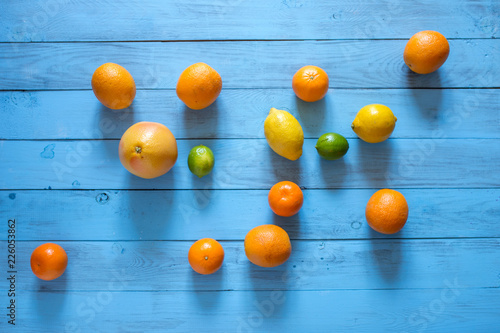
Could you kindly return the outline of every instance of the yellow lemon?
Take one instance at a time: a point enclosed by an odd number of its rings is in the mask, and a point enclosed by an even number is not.
[[[389,107],[379,104],[371,104],[363,107],[357,114],[351,126],[354,132],[363,140],[370,143],[377,143],[386,140],[393,133],[397,119]]]
[[[264,123],[264,130],[266,139],[271,149],[279,155],[290,160],[297,160],[302,154],[302,148],[304,140],[304,136],[302,128],[300,124],[296,118],[288,112],[283,110],[278,110],[272,107]]]

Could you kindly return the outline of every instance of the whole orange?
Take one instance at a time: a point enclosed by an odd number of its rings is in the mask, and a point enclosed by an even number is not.
[[[307,102],[314,102],[323,98],[327,93],[329,85],[329,79],[327,73],[322,68],[315,66],[310,65],[300,68],[294,75],[292,81],[292,87],[297,97]]]
[[[427,74],[435,71],[443,65],[447,59],[450,51],[447,39],[441,34],[439,32],[427,30],[419,32],[412,36],[407,43],[404,52],[404,61],[411,70],[419,74]]]
[[[283,181],[274,185],[270,190],[268,196],[269,205],[274,213],[280,216],[288,217],[297,214],[301,208],[303,204],[303,195],[302,191],[299,186],[292,182],[288,181]]]
[[[212,104],[216,100],[220,93],[222,88],[222,82],[221,77],[218,72],[208,65],[200,62],[187,67],[181,74],[177,83],[176,90],[177,95],[189,108],[197,110],[205,108]]]
[[[59,277],[64,273],[67,266],[68,260],[67,254],[61,246],[53,243],[46,243],[37,247],[32,253],[30,262],[33,273],[39,278],[43,280],[53,280]]]
[[[372,195],[367,204],[365,212],[366,218],[368,223],[374,230],[384,234],[393,234],[401,230],[404,226],[408,217],[408,205],[406,199],[400,192],[389,189],[381,189]]]
[[[278,266],[287,261],[291,253],[291,243],[288,235],[286,231],[280,227],[275,225],[268,224],[256,227],[249,231],[245,238],[244,245],[247,258],[254,264],[263,267],[273,267]]]
[[[131,74],[123,67],[114,63],[105,63],[96,69],[92,77],[91,83],[94,94],[102,104],[111,109],[121,109],[129,107],[134,100],[136,93],[136,87],[135,82]]]
[[[211,274],[219,270],[222,265],[224,258],[224,250],[221,244],[215,240],[211,238],[204,238],[195,242],[191,247],[188,253],[188,259],[192,269],[198,273],[203,274]]]
[[[153,122],[139,122],[128,128],[121,138],[119,145],[119,157],[121,162],[126,169],[133,174],[139,177],[149,179],[161,176],[168,172],[176,162],[178,155],[176,140],[173,134],[167,127],[162,124]]]

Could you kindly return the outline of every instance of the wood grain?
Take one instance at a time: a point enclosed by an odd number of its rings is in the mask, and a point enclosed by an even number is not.
[[[4,141],[0,142],[1,173],[5,176],[0,179],[0,189],[73,189],[77,183],[80,189],[268,189],[278,181],[291,180],[306,188],[396,188],[494,188],[500,186],[500,145],[498,139],[390,139],[380,144],[369,144],[357,139],[351,139],[349,152],[341,159],[333,162],[320,159],[314,147],[316,140],[305,139],[303,156],[298,161],[290,161],[274,153],[269,147],[265,139],[195,140],[178,140],[179,160],[169,173],[156,179],[146,180],[134,176],[124,169],[118,158],[118,141],[113,140],[97,141]],[[214,171],[208,176],[200,179],[190,173],[186,163],[189,150],[197,144],[205,144],[213,150],[215,157]]]
[[[94,5],[82,0],[57,0],[34,4],[27,0],[2,3],[2,28],[0,34],[0,42],[66,41],[187,40],[280,39],[408,38],[416,32],[425,29],[437,30],[449,38],[493,38],[499,36],[498,21],[494,13],[500,12],[499,2],[486,0],[474,1],[461,1],[447,0],[438,2],[430,0],[408,1],[379,1],[343,0],[332,2],[289,0],[274,2],[264,1],[221,0],[215,1],[205,0],[188,2],[180,0],[165,2],[160,0],[100,1]]]
[[[108,332],[114,330],[122,332],[163,331],[190,332],[210,329],[219,332],[264,332],[285,331],[290,332],[329,331],[333,327],[339,331],[374,332],[407,332],[420,331],[441,333],[455,327],[468,332],[493,332],[500,324],[500,309],[497,305],[500,294],[499,289],[459,289],[447,288],[445,280],[439,284],[442,289],[408,290],[313,291],[201,292],[120,292],[121,285],[119,278],[112,278],[108,292],[93,291],[77,292],[23,292],[19,297],[17,329],[23,332],[45,333],[62,332]],[[6,321],[1,321],[0,328],[6,327]],[[454,280],[451,276],[448,281],[453,286]]]
[[[286,264],[273,268],[262,268],[250,263],[244,253],[243,241],[220,241],[226,252],[223,267],[217,273],[207,276],[195,273],[188,264],[187,254],[193,241],[146,241],[140,242],[56,241],[68,254],[69,265],[64,275],[53,281],[40,281],[30,270],[29,259],[33,250],[44,242],[38,241],[17,242],[17,288],[23,291],[50,290],[68,291],[79,290],[105,290],[113,275],[120,274],[127,285],[124,290],[158,291],[263,290],[316,290],[436,288],[442,286],[444,279],[458,279],[461,287],[495,288],[499,287],[500,239],[404,240],[380,239],[376,240],[316,241],[292,241],[292,253]],[[217,238],[225,230],[216,228],[205,237]],[[9,284],[6,278],[0,281],[0,290],[7,290]],[[7,242],[2,240],[1,245],[5,248]]]
[[[102,106],[91,91],[52,91],[0,92],[0,107],[3,111],[3,120],[0,124],[0,139],[119,139],[131,123],[142,121],[154,121],[166,124],[178,138],[264,138],[263,122],[271,106],[288,110],[301,122],[306,138],[317,138],[324,133],[334,131],[342,134],[348,138],[357,138],[350,125],[359,109],[367,104],[381,103],[389,106],[398,118],[397,126],[390,138],[428,138],[437,132],[448,138],[500,138],[500,107],[500,93],[495,89],[331,89],[323,101],[315,103],[307,103],[297,99],[291,89],[224,89],[214,105],[200,111],[188,110],[178,98],[174,90],[139,90],[132,107],[124,110],[111,110]]]
[[[404,40],[306,41],[251,41],[202,43],[190,42],[164,43],[153,42],[93,43],[44,43],[0,44],[0,90],[47,90],[90,89],[91,76],[97,67],[106,62],[118,63],[128,69],[134,77],[138,88],[157,89],[173,89],[181,72],[188,66],[197,62],[206,62],[221,74],[224,88],[290,88],[292,75],[305,64],[313,64],[321,67],[330,75],[330,86],[334,88],[443,88],[500,87],[500,40],[494,39],[476,40],[450,40],[451,53],[446,63],[440,70],[428,75],[419,75],[410,71],[403,61]]]
[[[258,225],[268,223],[278,224],[286,230],[292,239],[328,239],[418,238],[500,237],[498,225],[500,189],[434,189],[402,190],[410,207],[409,219],[403,230],[396,234],[387,236],[371,231],[365,220],[364,209],[368,200],[375,190],[343,190],[304,190],[305,202],[299,214],[289,218],[278,217],[271,212],[267,200],[268,190],[248,190],[114,191],[0,191],[0,215],[17,221],[22,226],[17,233],[17,240],[102,240],[113,241],[188,240],[192,241],[209,236],[222,240],[242,240],[248,231]],[[0,234],[7,234],[7,223],[1,223]]]

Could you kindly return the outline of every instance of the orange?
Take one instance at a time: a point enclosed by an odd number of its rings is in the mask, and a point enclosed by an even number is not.
[[[278,266],[287,261],[291,253],[291,243],[288,235],[286,231],[280,227],[275,225],[268,224],[258,226],[249,231],[245,238],[244,245],[247,258],[254,264],[263,267],[273,267]]]
[[[299,186],[292,182],[288,181],[283,181],[274,185],[270,190],[268,196],[269,205],[275,214],[286,217],[292,216],[299,212],[302,206],[303,202],[303,195],[302,191]]]
[[[205,108],[212,104],[216,100],[220,93],[222,88],[222,81],[218,72],[208,65],[204,63],[195,63],[184,70],[180,76],[176,88],[177,95],[189,108],[197,110]]]
[[[319,67],[310,65],[300,68],[294,75],[292,81],[292,87],[297,97],[307,102],[314,102],[323,98],[327,93],[329,85],[329,79],[327,73]]]
[[[139,122],[128,128],[121,138],[119,145],[119,157],[121,162],[126,169],[133,174],[139,177],[149,179],[161,176],[168,172],[176,162],[178,155],[176,140],[173,134],[167,127],[162,124],[153,122]]]
[[[404,52],[404,61],[411,70],[419,74],[427,74],[435,71],[444,64],[448,57],[449,53],[449,44],[446,38],[438,32],[428,30],[419,32],[412,36],[406,45]]]
[[[367,204],[365,212],[366,218],[368,223],[374,230],[384,234],[393,234],[401,230],[404,226],[408,217],[408,205],[404,196],[400,192],[389,189],[381,189],[372,195]]]
[[[92,88],[95,95],[102,104],[111,109],[121,109],[129,107],[136,96],[136,86],[132,75],[123,67],[117,64],[111,63],[105,63],[96,69],[91,79]]]
[[[211,238],[204,238],[195,242],[191,247],[188,254],[188,259],[192,269],[198,273],[206,275],[207,274],[211,274],[219,270],[222,265],[224,258],[224,250],[221,244],[215,240]]]
[[[67,266],[68,260],[67,254],[61,246],[53,243],[46,243],[37,247],[32,253],[30,262],[33,273],[39,278],[43,280],[53,280],[59,277],[64,273]]]

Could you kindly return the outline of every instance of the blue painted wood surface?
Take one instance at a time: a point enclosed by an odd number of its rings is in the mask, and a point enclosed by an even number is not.
[[[436,1],[432,0],[404,1],[390,0],[338,0],[333,3],[329,1],[297,0],[268,1],[264,0],[247,1],[239,0],[201,0],[195,1],[171,0],[167,2],[160,0],[132,0],[124,2],[100,1],[95,7],[83,0],[57,0],[33,4],[28,0],[2,3],[2,19],[5,23],[0,30],[0,41],[18,42],[43,41],[97,41],[190,40],[306,39],[408,38],[423,27],[440,31],[450,38],[499,38],[498,21],[499,3],[494,0],[461,1],[451,0]]]
[[[28,270],[19,271],[17,287],[23,290],[38,290],[40,285],[44,290],[105,290],[111,274],[108,270],[116,269],[123,274],[129,290],[207,291],[216,290],[329,290],[345,289],[436,288],[449,276],[457,279],[463,287],[498,288],[498,267],[500,263],[500,240],[479,238],[471,239],[396,240],[392,239],[348,240],[292,240],[292,255],[285,264],[272,269],[255,266],[247,260],[240,240],[244,238],[246,232],[242,232],[234,241],[220,241],[226,253],[223,270],[214,275],[204,276],[193,273],[186,259],[188,250],[194,241],[70,241],[58,241],[69,253],[69,258],[73,263],[56,282],[41,282]],[[29,257],[39,241],[22,241],[17,247],[19,267],[29,266]],[[222,232],[216,228],[206,232],[206,236],[216,238]],[[8,282],[5,278],[0,285],[3,289],[8,287]]]
[[[372,232],[366,225],[363,208],[375,189],[344,189],[331,190],[304,190],[305,198],[303,209],[295,216],[288,218],[275,216],[268,207],[267,196],[268,190],[207,190],[147,191],[57,190],[43,191],[44,201],[39,200],[40,191],[25,190],[3,191],[0,197],[0,215],[5,216],[16,216],[24,223],[17,236],[20,240],[95,240],[108,241],[121,240],[125,241],[144,240],[196,240],[210,234],[221,240],[240,240],[247,231],[265,221],[276,223],[286,229],[292,239],[325,240],[391,238],[445,238],[500,237],[497,218],[500,214],[500,189],[400,189],[411,204],[410,220],[401,232],[389,236]],[[0,232],[7,233],[7,226],[1,224]],[[30,206],[30,211],[22,208]],[[482,214],[476,214],[479,208]]]
[[[4,118],[0,125],[0,139],[120,139],[124,131],[133,123],[140,121],[155,121],[167,124],[177,139],[210,138],[264,138],[263,123],[270,106],[287,110],[296,116],[303,126],[305,138],[317,138],[325,132],[334,131],[341,133],[348,139],[357,137],[350,126],[360,108],[373,102],[386,103],[399,119],[391,138],[428,138],[438,134],[448,138],[500,138],[498,127],[500,123],[500,97],[497,89],[331,89],[323,100],[313,103],[306,103],[295,97],[294,92],[290,89],[224,89],[215,104],[201,111],[187,110],[182,102],[178,99],[174,90],[139,90],[132,106],[124,110],[113,111],[101,106],[91,90],[79,91],[58,91],[0,92],[0,106]],[[71,103],[71,112],[68,112],[68,103]],[[250,118],[247,114],[256,115]]]
[[[177,140],[179,155],[178,162],[169,173],[157,179],[145,180],[132,175],[122,167],[118,157],[118,140],[68,141],[3,141],[0,169],[6,176],[0,180],[0,187],[14,189],[217,189],[269,189],[278,181],[285,179],[296,182],[306,188],[379,188],[383,187],[404,188],[496,188],[500,186],[500,139],[434,139],[390,139],[376,146],[357,139],[349,139],[349,154],[334,163],[321,159],[314,148],[317,139],[305,139],[302,157],[296,161],[290,161],[279,156],[270,149],[265,139],[201,139]],[[217,165],[211,174],[201,179],[191,174],[187,165],[187,157],[191,148],[202,143],[213,149]],[[488,153],[484,156],[478,154],[479,148]],[[266,118],[267,110],[262,111],[262,119]]]
[[[402,53],[407,40],[365,40],[289,41],[172,42],[72,43],[0,43],[0,90],[91,89],[89,80],[96,68],[106,61],[121,63],[135,78],[137,89],[174,89],[182,71],[194,62],[206,62],[221,74],[224,88],[290,88],[292,75],[305,64],[316,64],[330,74],[330,88],[479,88],[500,86],[500,47],[497,39],[466,39],[450,40],[450,55],[443,70],[426,75],[419,75],[410,71],[403,61]]]
[[[52,0],[36,2],[22,1],[0,3],[0,181],[0,254],[0,310],[0,332],[188,332],[208,330],[220,332],[494,332],[500,327],[500,94],[499,2],[494,0],[466,1],[310,1],[306,0],[260,1],[82,1]],[[144,120],[165,123],[178,139],[179,160],[170,173],[155,180],[144,180],[128,174],[118,161],[117,142],[128,125]],[[271,222],[288,230],[294,248],[289,262],[271,270],[249,264],[243,249],[244,236],[253,226]],[[220,72],[224,88],[216,103],[203,111],[188,110],[175,96],[175,83],[184,67],[203,60]],[[125,66],[133,75],[139,91],[133,105],[126,110],[114,111],[102,107],[91,92],[90,78],[97,65],[111,61]],[[437,29],[450,39],[451,56],[438,72],[424,76],[410,73],[401,57],[407,38],[423,29]],[[300,120],[306,136],[303,156],[294,163],[272,153],[264,139],[263,122],[271,106],[288,110]],[[400,233],[387,236],[371,231],[364,217],[364,208],[372,192],[385,187],[400,189],[410,206],[408,223]],[[388,104],[399,119],[390,140],[373,146],[359,140],[349,127],[359,108],[370,103]],[[62,278],[49,282],[40,281],[30,272],[29,257],[35,246],[48,241],[56,241],[68,251],[69,266]],[[292,73],[305,64],[321,65],[330,75],[330,91],[323,101],[304,104],[291,91]],[[208,277],[193,272],[186,259],[191,242],[203,237],[219,238],[227,254],[222,270]],[[267,189],[280,180],[293,180],[304,188],[305,205],[298,215],[290,218],[275,217],[267,205]],[[8,325],[5,314],[8,306],[7,219],[17,219],[16,326]],[[317,137],[330,130],[347,136],[351,149],[341,161],[321,161],[314,148]],[[199,179],[190,174],[186,161],[190,147],[201,143],[212,147],[217,162],[212,175]]]

